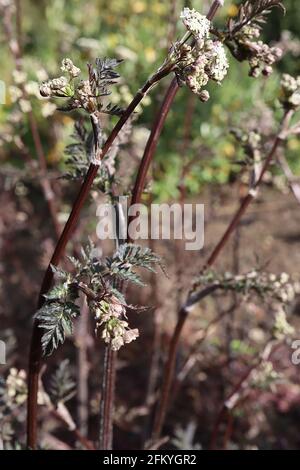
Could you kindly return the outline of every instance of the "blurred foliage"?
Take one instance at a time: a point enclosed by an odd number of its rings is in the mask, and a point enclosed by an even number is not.
[[[182,26],[179,20],[179,13],[185,2],[180,1],[142,0],[110,0],[94,0],[87,2],[83,0],[43,0],[36,2],[25,0],[21,2],[22,38],[24,64],[29,80],[40,82],[42,76],[57,76],[62,57],[70,57],[76,65],[82,68],[97,57],[111,56],[125,59],[120,68],[122,79],[113,96],[113,101],[125,106],[150,73],[160,64],[171,41],[181,34]],[[184,125],[185,115],[191,111],[188,107],[191,100],[189,90],[183,89],[178,93],[159,144],[154,172],[155,180],[153,187],[155,197],[163,199],[178,197],[178,182],[183,179],[187,189],[192,193],[200,191],[207,183],[223,183],[228,181],[239,168],[234,163],[239,157],[235,142],[229,132],[230,128],[238,125],[254,113],[263,103],[275,105],[280,72],[300,73],[299,59],[292,52],[288,52],[278,66],[278,70],[268,79],[261,78],[257,80],[248,77],[247,65],[232,60],[228,76],[222,86],[212,85],[210,92],[212,97],[206,105],[199,102],[192,104],[192,114],[187,130]],[[32,97],[31,102],[39,127],[49,166],[61,169],[65,158],[63,150],[70,141],[74,119],[46,107],[48,103],[37,97]],[[295,40],[299,38],[300,13],[296,0],[284,0],[287,13],[284,18],[280,11],[273,11],[264,31],[267,41],[272,42],[280,41],[282,30],[289,30]],[[138,126],[149,128],[167,85],[168,78],[145,100],[143,113],[137,122]],[[1,78],[8,86],[12,84],[13,63],[2,28],[0,28],[0,56]],[[0,147],[0,159],[5,162],[11,161],[19,167],[23,164],[17,149],[12,145]],[[31,153],[35,154],[27,117],[24,112],[21,124],[15,127],[15,132],[20,132]],[[291,139],[288,146],[288,156],[294,170],[299,173],[299,141]],[[229,16],[236,16],[238,2],[227,1],[216,21],[221,27]],[[8,96],[8,105],[0,107],[0,126],[4,128],[11,111],[10,100]],[[197,0],[192,5],[199,10],[207,11],[210,2]],[[194,160],[186,175],[183,166]],[[188,131],[187,145],[182,144],[185,131]]]

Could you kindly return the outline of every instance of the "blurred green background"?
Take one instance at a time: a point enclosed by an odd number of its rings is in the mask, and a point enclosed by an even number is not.
[[[113,101],[126,105],[151,72],[160,65],[172,40],[180,36],[183,30],[179,17],[180,11],[186,3],[181,1],[139,0],[88,0],[42,0],[38,2],[22,0],[21,8],[23,60],[28,77],[31,102],[41,135],[49,166],[61,169],[65,158],[63,149],[69,140],[73,125],[73,116],[54,111],[55,107],[39,97],[36,83],[46,78],[59,75],[61,58],[69,57],[84,71],[85,64],[100,56],[116,56],[125,60],[120,69],[122,79],[119,86],[115,87]],[[283,17],[279,10],[274,10],[264,30],[264,36],[267,42],[278,42],[283,36],[288,46],[284,58],[270,78],[255,79],[248,77],[248,65],[238,63],[232,59],[228,76],[221,86],[213,84],[210,88],[212,98],[205,104],[198,102],[186,88],[180,90],[170,114],[159,145],[156,158],[154,194],[158,199],[178,198],[178,184],[182,170],[184,152],[185,162],[197,159],[197,165],[192,164],[185,183],[190,194],[200,191],[208,183],[225,183],[234,176],[235,166],[232,161],[237,159],[238,153],[235,142],[229,133],[229,129],[261,111],[264,102],[275,107],[280,72],[299,73],[299,37],[300,11],[295,0],[284,0],[287,15]],[[8,93],[6,105],[0,107],[1,142],[0,161],[22,167],[23,163],[14,140],[21,135],[34,156],[34,150],[26,112],[18,115]],[[169,77],[144,101],[144,111],[139,118],[138,125],[149,128],[169,80]],[[15,65],[11,57],[3,29],[0,27],[0,56],[1,78],[8,86],[13,85],[12,76]],[[293,138],[288,145],[288,158],[295,172],[300,173],[299,142]],[[228,17],[236,15],[238,2],[227,1],[215,23],[222,27]],[[207,12],[210,1],[195,0],[189,3],[200,11]]]

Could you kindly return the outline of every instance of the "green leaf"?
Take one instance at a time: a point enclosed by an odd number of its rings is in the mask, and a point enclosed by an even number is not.
[[[78,306],[71,302],[67,302],[64,304],[56,302],[47,303],[47,301],[36,314],[36,318],[39,322],[38,327],[44,330],[41,342],[42,342],[43,355],[51,355],[56,348],[65,341],[66,336],[72,333],[73,329],[73,320],[79,315],[80,311]]]
[[[71,375],[70,370],[70,364],[68,358],[62,361],[52,377],[51,376],[49,394],[52,402],[56,405],[60,402],[64,403],[68,401],[75,395],[76,391],[75,389],[76,385]]]

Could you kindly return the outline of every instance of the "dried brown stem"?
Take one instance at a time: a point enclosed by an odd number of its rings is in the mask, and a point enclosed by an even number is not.
[[[201,345],[207,338],[207,337],[211,335],[214,330],[216,325],[225,317],[230,314],[236,306],[234,302],[230,307],[222,312],[208,323],[207,327],[202,331],[201,338],[197,339],[190,352],[188,357],[181,368],[177,375],[173,389],[172,396],[172,402],[175,400],[181,385],[196,363],[197,362],[198,352]]]
[[[152,438],[153,442],[159,439],[164,421],[167,409],[170,390],[174,373],[176,357],[176,353],[179,340],[187,315],[187,311],[183,310],[180,313],[173,335],[170,342],[169,348],[169,352],[167,362],[165,366],[164,378],[160,400],[159,407],[155,416]]]

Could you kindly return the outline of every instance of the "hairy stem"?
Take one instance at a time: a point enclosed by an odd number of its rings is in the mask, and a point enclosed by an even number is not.
[[[82,299],[81,314],[79,318],[76,332],[77,354],[77,413],[79,430],[85,437],[88,433],[89,402],[88,389],[88,384],[89,368],[88,355],[89,315],[87,302],[85,297]]]
[[[100,412],[100,450],[112,450],[113,446],[113,423],[114,417],[115,395],[116,373],[117,352],[112,350],[110,346],[107,346],[105,351],[104,364],[104,370],[102,388],[102,392]],[[126,223],[123,209],[121,204],[115,202],[115,209],[118,215],[116,218],[118,222],[115,228],[115,248],[118,249],[120,245],[124,243],[124,241],[121,234],[126,233]],[[115,281],[114,286],[125,295],[125,287],[124,282]]]
[[[119,133],[138,105],[154,85],[169,73],[169,69],[163,69],[152,76],[138,92],[128,107],[111,132],[102,149],[97,149],[96,158],[99,163],[92,163],[89,168],[83,183],[76,199],[73,205],[70,215],[62,233],[58,241],[44,277],[39,295],[38,308],[42,306],[44,302],[44,294],[48,291],[52,284],[53,276],[51,265],[57,265],[62,257],[67,244],[71,236],[79,218],[80,212],[86,200],[100,165],[103,158],[111,147]],[[37,433],[37,398],[39,373],[42,359],[41,338],[41,330],[38,326],[38,322],[36,320],[34,323],[30,350],[28,382],[28,403],[27,426],[27,432],[28,446],[32,449],[36,447]]]
[[[179,87],[178,86],[176,78],[174,78],[169,86],[161,106],[154,121],[144,152],[144,154],[139,167],[131,199],[131,205],[140,203],[143,190],[144,190],[146,182],[146,178],[158,144],[159,138],[163,128],[170,109]],[[129,225],[133,218],[129,218]],[[129,236],[128,240],[130,240]]]
[[[106,154],[110,148],[118,134],[138,105],[154,85],[170,73],[171,68],[163,68],[153,75],[138,92],[112,131],[101,150],[96,153],[96,157],[99,161],[99,164],[91,164],[81,188],[72,208],[69,218],[59,239],[48,267],[45,274],[40,293],[38,305],[43,305],[43,296],[50,288],[53,278],[51,264],[57,265],[61,258],[78,220],[81,209],[88,195],[102,159]],[[27,423],[27,443],[29,447],[33,449],[36,447],[37,435],[37,399],[39,374],[42,360],[41,333],[36,320],[34,323],[30,349],[28,383],[28,400]],[[223,4],[223,0],[214,0],[207,16],[211,21],[219,9]]]
[[[163,101],[155,119],[144,152],[144,154],[139,167],[132,195],[131,204],[135,204],[140,203],[142,193],[145,187],[146,179],[147,175],[157,147],[160,136],[170,109],[179,88],[176,78],[174,78],[171,83],[167,91]],[[207,15],[208,20],[212,20],[216,14],[219,8],[223,5],[223,1],[219,0],[214,0]],[[132,220],[132,218],[129,218],[129,225]],[[128,241],[130,241],[130,237],[128,237]]]
[[[101,417],[100,428],[100,450],[112,450],[113,430],[113,410],[114,404],[115,386],[114,388],[115,380],[116,352],[112,351],[111,346],[107,346],[105,351],[104,366],[104,373],[102,389],[101,408],[100,413]]]
[[[151,273],[151,293],[152,303],[155,307],[153,313],[152,321],[153,327],[153,335],[151,347],[151,357],[149,367],[149,371],[147,379],[147,385],[144,403],[148,411],[144,427],[141,438],[142,448],[144,448],[148,440],[149,434],[151,431],[151,425],[153,414],[153,407],[160,369],[162,338],[161,331],[162,317],[158,293],[158,285],[156,273]],[[149,244],[150,249],[155,253],[156,252],[155,241],[150,235]],[[154,197],[150,197],[149,205],[151,205]]]

